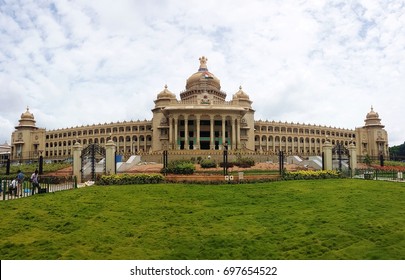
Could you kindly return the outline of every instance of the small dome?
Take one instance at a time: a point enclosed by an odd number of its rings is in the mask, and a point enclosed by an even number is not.
[[[173,94],[170,90],[169,92],[168,87],[166,84],[164,88],[157,96],[157,99],[160,99],[175,98],[175,94]]]
[[[233,99],[244,99],[249,100],[249,96],[242,90],[242,86],[240,86],[239,89],[240,90],[233,95]]]
[[[19,125],[15,127],[16,129],[20,128],[25,127],[35,128],[35,124],[36,122],[34,118],[34,115],[30,112],[28,106],[26,112],[22,113],[19,121]]]
[[[374,113],[373,106],[371,106],[371,108],[370,112],[366,115],[366,119],[372,119],[379,118],[379,114],[375,112]]]
[[[383,127],[385,126],[381,124],[381,119],[379,118],[379,114],[373,110],[373,108],[372,106],[370,111],[366,116],[365,123],[365,127]]]
[[[197,72],[192,75],[187,79],[186,86],[186,90],[187,90],[195,86],[211,86],[219,90],[220,90],[220,80],[214,75],[210,72],[208,70],[206,63],[208,59],[206,57],[202,56],[203,57],[199,58],[200,62],[200,66]]]
[[[33,114],[29,112],[29,107],[27,107],[26,112],[22,113],[21,115],[21,119],[23,120],[32,119],[32,120],[34,119],[34,115]]]

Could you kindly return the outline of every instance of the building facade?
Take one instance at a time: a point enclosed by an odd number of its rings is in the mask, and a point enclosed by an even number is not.
[[[72,148],[76,141],[84,145],[95,143],[103,145],[111,138],[116,144],[118,153],[123,155],[160,153],[164,150],[175,151],[183,151],[190,154],[197,154],[203,150],[220,151],[226,146],[228,150],[274,155],[281,151],[294,155],[308,156],[321,154],[324,141],[328,139],[333,145],[340,143],[347,146],[352,142],[357,146],[357,155],[382,156],[388,157],[388,136],[378,114],[373,109],[366,115],[365,126],[353,129],[346,129],[306,124],[256,120],[249,95],[240,87],[230,100],[226,100],[227,94],[221,90],[220,80],[207,69],[207,58],[201,56],[199,69],[187,79],[185,90],[179,94],[180,100],[166,86],[156,97],[152,120],[132,121],[98,124],[51,130],[36,127],[34,117],[28,108],[22,115],[11,137],[11,156],[13,160],[27,161],[42,155],[47,159],[58,160],[66,159],[72,157]]]
[[[3,166],[5,166],[8,160],[11,159],[11,145],[9,145],[6,141],[5,143],[0,145],[0,167]]]

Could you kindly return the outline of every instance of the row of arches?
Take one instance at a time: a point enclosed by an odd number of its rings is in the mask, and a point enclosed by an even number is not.
[[[355,133],[350,131],[349,132],[345,131],[333,130],[328,129],[308,128],[291,127],[281,126],[272,126],[263,125],[259,126],[255,126],[255,130],[258,132],[263,133],[287,133],[299,135],[315,135],[335,137],[353,138],[354,140],[355,136]]]
[[[152,124],[144,124],[142,125],[138,125],[116,126],[97,128],[79,129],[68,129],[63,132],[49,132],[46,136],[46,140],[55,139],[61,139],[71,137],[76,137],[92,135],[100,135],[122,133],[141,133],[149,131],[152,131]]]
[[[255,135],[255,151],[277,153],[280,151],[284,151],[290,154],[317,155],[321,155],[323,146],[326,140],[325,138],[303,137],[279,136],[261,136]],[[332,139],[330,144],[334,145],[341,144],[348,147],[351,143],[356,144],[350,140],[340,140]]]
[[[97,138],[82,138],[59,141],[53,141],[45,143],[45,156],[54,157],[68,157],[72,155],[72,151],[73,145],[77,142],[84,146],[94,143],[104,145],[110,138],[110,137],[99,137]],[[130,153],[136,153],[145,151],[149,150],[152,145],[152,134],[147,134],[145,135],[128,135],[114,136],[110,139],[117,145],[117,152],[121,154]]]
[[[256,135],[255,138],[255,143],[258,142],[266,143],[267,142],[287,142],[291,143],[294,142],[305,143],[324,143],[326,139],[324,138],[305,137],[281,136],[262,136]],[[348,146],[351,141],[352,140],[340,140],[332,139],[331,142],[332,144],[337,143],[341,143]]]

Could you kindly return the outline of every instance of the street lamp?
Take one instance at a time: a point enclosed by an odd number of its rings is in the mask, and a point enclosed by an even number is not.
[[[282,175],[283,175],[284,171],[284,153],[281,149],[279,152],[279,174]]]
[[[223,170],[224,176],[227,176],[228,174],[228,145],[226,141],[223,146],[224,146],[223,157]]]
[[[40,150],[39,151],[40,155],[39,160],[39,171],[38,169],[39,175],[41,175],[43,174],[43,159],[42,152],[44,151]]]

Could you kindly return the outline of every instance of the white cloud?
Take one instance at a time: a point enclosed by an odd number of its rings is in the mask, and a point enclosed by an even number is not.
[[[371,0],[343,2],[327,1],[155,1],[139,1],[123,0],[113,4],[109,1],[13,1],[3,0],[0,4],[0,99],[3,108],[0,112],[1,127],[0,142],[9,141],[12,130],[28,104],[35,115],[38,126],[50,129],[87,124],[135,119],[150,119],[154,100],[165,84],[177,95],[184,89],[186,80],[198,67],[198,56],[208,56],[208,67],[221,81],[222,89],[231,97],[241,84],[253,101],[256,118],[336,126],[352,129],[363,124],[364,118],[372,104],[382,118],[390,137],[390,144],[402,144],[405,140],[405,132],[401,125],[405,64],[405,7],[398,1]]]

